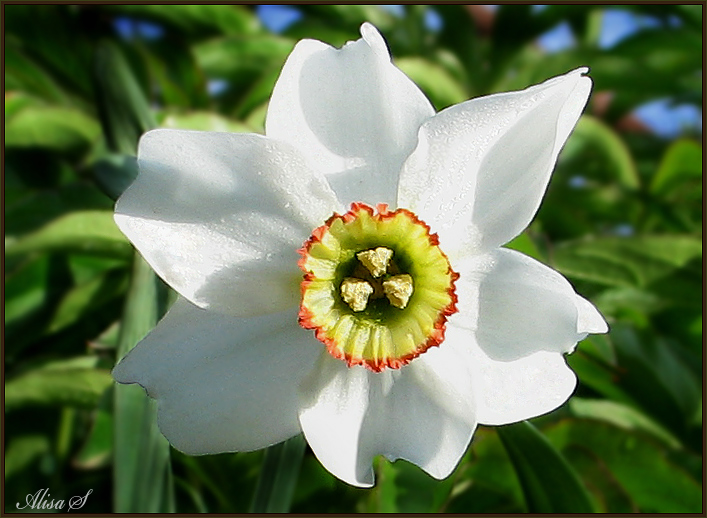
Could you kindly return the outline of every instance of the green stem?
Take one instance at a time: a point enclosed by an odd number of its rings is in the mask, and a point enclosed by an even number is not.
[[[250,510],[253,513],[285,513],[289,512],[301,465],[304,454],[306,442],[303,436],[300,434],[285,441],[267,448]]]
[[[172,481],[169,444],[159,431],[156,424],[156,403],[148,398],[143,389],[136,385],[117,385],[114,391],[114,494],[113,501],[114,511],[118,513],[174,512],[175,508]],[[118,347],[118,358],[122,357],[155,326],[158,315],[157,301],[158,287],[155,275],[145,260],[136,253],[131,282],[124,310]]]

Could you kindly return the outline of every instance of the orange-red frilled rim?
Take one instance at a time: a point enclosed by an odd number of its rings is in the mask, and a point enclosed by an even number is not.
[[[363,203],[353,203],[349,211],[342,215],[335,214],[315,230],[299,251],[302,256],[298,264],[305,273],[301,286],[302,297],[298,321],[303,328],[315,330],[316,337],[325,344],[331,355],[345,361],[349,366],[362,365],[376,373],[388,368],[399,368],[443,341],[448,317],[456,312],[455,280],[460,276],[452,270],[447,257],[439,247],[438,235],[430,233],[430,227],[407,209],[388,210],[386,204],[378,204],[375,209]],[[381,248],[392,251],[392,258],[373,275],[358,254]],[[342,296],[342,284],[369,284],[356,305]],[[387,291],[397,278],[406,286],[409,299],[402,302]],[[387,258],[391,253],[382,254]]]

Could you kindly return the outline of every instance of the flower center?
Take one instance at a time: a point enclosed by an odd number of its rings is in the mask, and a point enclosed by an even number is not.
[[[454,281],[459,277],[451,268],[448,259],[440,249],[436,234],[431,234],[428,226],[407,209],[389,211],[384,203],[373,208],[361,203],[354,203],[345,215],[336,214],[315,230],[299,251],[302,256],[298,264],[305,273],[301,286],[302,292],[299,320],[301,327],[315,330],[316,337],[325,344],[330,354],[347,362],[348,366],[363,365],[377,373],[387,368],[399,368],[443,341],[447,317],[457,311]]]
[[[367,307],[369,299],[374,300],[385,296],[391,305],[400,309],[405,308],[413,292],[413,284],[412,277],[407,274],[395,274],[400,271],[395,262],[390,261],[395,253],[390,249],[385,247],[376,248],[355,253],[361,264],[354,269],[353,277],[345,277],[340,286],[340,295],[344,302],[355,312],[363,311]]]

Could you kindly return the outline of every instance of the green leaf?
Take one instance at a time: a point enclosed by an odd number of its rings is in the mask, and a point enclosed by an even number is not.
[[[700,258],[702,253],[702,244],[700,239],[692,236],[670,235],[661,236],[611,237],[582,240],[560,244],[555,250],[553,256],[555,267],[562,273],[572,278],[607,286],[646,287],[673,273],[677,270],[688,267],[690,263]]]
[[[230,79],[238,83],[249,82],[272,67],[281,67],[294,45],[293,41],[280,37],[268,35],[240,37],[234,36],[210,40],[195,46],[194,50],[197,61],[208,76]]]
[[[276,445],[267,448],[250,510],[253,513],[285,513],[289,512],[300,471],[306,443],[302,433]]]
[[[209,512],[216,513],[246,513],[251,505],[258,477],[261,470],[264,451],[244,452],[234,454],[216,455],[190,456],[172,449],[173,462],[179,471],[189,473],[189,483],[198,490],[206,503]],[[238,487],[238,491],[233,491],[234,487]]]
[[[698,363],[687,350],[678,346],[674,338],[668,339],[657,336],[651,327],[639,334],[632,328],[623,323],[613,323],[608,337],[591,337],[580,344],[577,351],[568,357],[568,363],[577,374],[582,385],[590,388],[617,403],[643,412],[684,445],[693,449],[699,448],[701,422],[696,422],[695,418],[700,408],[699,373],[689,362]],[[616,360],[607,360],[589,347],[597,340],[609,340],[616,355]],[[661,433],[645,428],[655,434]]]
[[[702,33],[686,26],[677,28],[669,27],[639,31],[604,53],[600,53],[583,62],[591,67],[597,91],[606,90],[614,92],[608,115],[610,119],[626,114],[642,103],[663,97],[672,97],[699,92],[700,85],[699,78],[702,65],[701,47]],[[575,60],[583,56],[574,55]]]
[[[671,462],[663,446],[640,433],[617,428],[606,423],[584,420],[566,420],[545,429],[546,436],[555,447],[562,451],[596,493],[597,501],[605,503],[605,512],[682,513],[699,513],[702,509],[702,494],[699,484],[682,469]],[[624,504],[608,494],[609,489],[629,499],[630,508],[626,509]]]
[[[360,491],[342,482],[324,468],[317,458],[307,451],[303,460],[298,483],[293,498],[292,513],[321,512],[334,512],[338,509],[351,509],[355,501],[351,501],[351,505],[342,504],[341,489],[345,488],[349,496]]]
[[[90,318],[92,313],[103,311],[107,303],[114,300],[123,293],[127,283],[122,269],[106,272],[76,286],[68,292],[59,303],[52,318],[48,324],[47,333],[55,333],[84,319]]]
[[[703,14],[703,7],[698,4],[691,4],[689,5],[676,5],[675,7],[680,10],[681,13],[684,18],[692,23],[693,27],[701,31],[702,26]]]
[[[128,258],[132,252],[132,247],[114,223],[112,212],[104,211],[78,211],[60,217],[39,229],[15,241],[6,242],[6,257],[42,252],[80,253],[121,258]]]
[[[607,166],[607,172],[623,186],[629,189],[637,189],[640,184],[637,168],[629,149],[623,140],[612,128],[596,118],[588,115],[583,115],[580,119],[564,152],[564,159],[570,158],[573,153],[588,147],[595,150],[603,156]]]
[[[246,133],[253,132],[253,129],[241,122],[233,120],[215,113],[207,112],[189,112],[181,114],[169,114],[162,120],[161,127],[168,128],[194,130],[220,132],[237,132]]]
[[[65,94],[53,78],[38,64],[22,52],[18,47],[19,41],[9,38],[5,50],[5,90],[21,90],[26,93],[35,95],[49,102],[65,103],[67,99]]]
[[[100,133],[100,127],[96,121],[79,110],[70,108],[29,106],[14,114],[6,123],[5,143],[6,147],[31,148],[46,148],[54,151],[65,152],[85,151],[97,140]]]
[[[8,274],[6,271],[5,285],[4,312],[5,326],[9,326],[20,320],[29,317],[43,306],[48,297],[47,283],[49,276],[49,257],[43,256],[23,263],[15,270]]]
[[[19,200],[5,205],[5,228],[6,236],[17,236],[37,229],[57,218],[71,212],[87,210],[112,210],[114,205],[89,182],[77,182],[50,189],[44,189],[32,192],[25,191]]]
[[[42,104],[35,98],[26,94],[25,92],[19,91],[5,91],[4,119],[6,124],[11,119],[19,112],[26,108],[38,106]]]
[[[107,371],[95,369],[96,357],[80,357],[53,362],[31,370],[7,381],[5,385],[5,410],[10,411],[25,406],[56,406],[65,405],[92,408],[96,405],[101,395],[112,383],[112,379]]]
[[[590,67],[590,75],[594,82],[594,92],[610,91],[613,95],[604,119],[613,122],[628,114],[641,104],[663,97],[678,98],[685,96],[699,104],[701,57],[700,49],[701,33],[690,28],[667,27],[639,31],[610,49],[604,50],[579,45],[574,48],[550,54],[532,48],[534,41],[524,47],[519,58],[505,66],[493,65],[492,69],[499,70],[499,77],[507,80],[494,84],[496,88],[502,88],[526,86],[566,72],[581,64]],[[588,8],[596,10],[595,5]]]
[[[652,193],[664,195],[669,193],[686,182],[690,182],[689,187],[695,190],[701,190],[701,183],[703,171],[702,148],[698,142],[690,139],[681,139],[672,143],[662,158],[657,171],[651,182],[650,189]]]
[[[379,457],[374,460],[374,464],[376,475],[376,486],[370,490],[367,500],[367,504],[366,513],[400,513],[397,503],[398,495],[398,486],[396,480],[397,471],[392,464],[382,457]]]
[[[93,49],[92,42],[97,32],[106,31],[107,27],[99,17],[89,18],[80,15],[80,10],[71,9],[60,5],[15,5],[6,7],[3,13],[5,25],[9,33],[18,40],[18,47],[51,75],[51,80],[62,86],[75,97],[91,98],[88,62]]]
[[[301,23],[313,19],[333,28],[348,30],[350,35],[348,39],[352,40],[358,37],[358,31],[361,24],[368,21],[385,33],[393,27],[395,19],[390,13],[385,11],[378,5],[355,4],[335,5],[329,5],[317,3],[299,7],[306,14]],[[302,37],[314,37],[319,39],[320,35],[315,32],[305,36],[297,36],[298,39]],[[340,44],[336,40],[330,44]],[[299,23],[294,25],[293,29],[298,27]]]
[[[229,113],[238,118],[243,119],[249,116],[255,108],[267,102],[287,56],[294,46],[294,41],[279,36],[269,35],[260,35],[256,36],[240,37],[233,36],[209,40],[195,46],[194,51],[199,67],[209,79],[226,80],[226,89],[213,98],[222,113]]]
[[[112,408],[113,390],[107,390],[104,394],[99,403],[98,407],[92,416],[91,426],[86,439],[73,461],[76,466],[82,469],[94,469],[107,466],[110,462],[113,451],[113,424]]]
[[[234,115],[243,120],[247,119],[252,112],[257,108],[261,106],[267,106],[276,82],[280,75],[281,69],[276,66],[264,72],[258,79],[256,79],[248,89],[233,102],[234,106]],[[246,124],[250,129],[247,131],[255,131],[251,125]],[[230,101],[230,96],[226,96],[226,102]],[[264,125],[260,125],[255,129],[260,129]]]
[[[169,444],[159,431],[156,421],[157,410],[155,401],[147,397],[143,389],[136,385],[116,385],[114,397],[114,499],[113,503],[114,513],[174,512],[174,499]],[[156,324],[158,316],[158,298],[157,279],[149,265],[136,253],[131,282],[126,300],[118,346],[118,359],[128,353]]]
[[[475,513],[484,515],[494,513],[516,513],[527,512],[522,490],[497,432],[496,428],[479,427],[475,433],[470,447],[454,474],[453,488],[446,503],[441,510],[447,513]]]
[[[651,435],[671,448],[680,448],[680,442],[670,432],[647,416],[628,405],[608,400],[573,397],[569,402],[570,408],[573,414],[578,417],[604,421],[622,429],[631,430],[639,430]]]
[[[532,239],[527,231],[522,233],[505,245],[505,247],[521,252],[540,261],[544,261],[545,259]]]
[[[649,71],[659,74],[664,73],[676,74],[698,70],[701,66],[700,52],[702,40],[700,32],[686,27],[646,31],[642,31],[622,41],[613,49],[612,53],[633,61],[635,65],[641,65]],[[644,86],[634,82],[634,87]]]
[[[437,110],[468,100],[468,94],[460,83],[443,67],[420,57],[406,57],[395,60],[395,64],[418,85],[429,98]]]
[[[141,19],[151,20],[168,26],[182,35],[193,36],[222,33],[231,34],[253,34],[261,28],[256,16],[244,6],[238,5],[210,5],[206,4],[194,5],[177,4],[173,5],[152,5],[136,4],[132,5],[111,6],[110,9],[119,13]]]
[[[633,328],[615,323],[612,327],[610,338],[615,345],[621,371],[616,383],[634,398],[642,408],[685,442],[695,440],[691,436],[691,421],[701,402],[699,381],[682,358],[668,341],[649,333],[638,334]]]
[[[5,450],[4,468],[5,480],[27,469],[40,458],[50,452],[50,444],[47,436],[32,434],[22,435],[10,441]]]
[[[67,265],[73,281],[76,286],[87,283],[102,275],[111,274],[116,270],[120,270],[125,271],[127,265],[124,260],[86,255],[77,255],[66,256],[67,261]]]
[[[376,486],[371,491],[371,512],[419,513],[440,512],[449,498],[454,487],[456,477],[452,475],[443,480],[434,479],[417,466],[404,460],[398,460],[393,463],[382,457],[377,458],[378,464]]]
[[[158,96],[159,105],[189,109],[197,107],[203,108],[211,105],[207,88],[207,81],[195,60],[191,48],[183,38],[161,38],[151,41],[149,48],[140,48],[140,56],[144,61],[144,67],[150,72],[149,79],[154,83],[153,90]]]
[[[568,363],[571,368],[577,375],[582,385],[591,389],[611,400],[638,407],[638,403],[621,387],[616,385],[616,379],[619,373],[618,367],[605,364],[589,354],[585,353],[580,345],[580,349],[567,358]],[[586,339],[583,343],[587,343]]]
[[[524,493],[529,513],[590,513],[594,510],[589,494],[576,473],[565,459],[535,427],[526,421],[511,425],[498,427],[497,431],[514,467]]]
[[[251,111],[246,121],[247,126],[255,128],[260,131],[264,133],[266,115],[268,106],[266,102]]]
[[[113,200],[117,200],[136,178],[139,171],[136,157],[130,155],[120,154],[109,154],[98,159],[93,163],[92,172],[97,184],[106,195]]]
[[[334,18],[327,20],[328,19],[309,17],[305,15],[302,19],[294,23],[283,32],[284,35],[296,41],[307,38],[311,38],[325,42],[336,48],[341,48],[348,41],[354,40],[359,36],[356,29],[349,29],[343,28],[334,23]],[[305,9],[310,8],[310,6],[306,6]]]
[[[138,84],[130,67],[118,47],[108,42],[103,42],[98,45],[94,59],[93,76],[97,105],[104,133],[112,151],[135,156],[139,137],[156,125],[144,94]]]
[[[649,315],[660,311],[669,306],[670,302],[657,295],[646,290],[629,287],[621,288],[609,289],[594,297],[593,301],[601,310],[605,314],[615,316],[620,319],[623,318],[634,321],[637,325],[645,327],[648,323]]]

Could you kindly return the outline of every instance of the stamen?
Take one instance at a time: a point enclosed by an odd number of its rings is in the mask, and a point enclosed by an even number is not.
[[[369,296],[373,293],[374,289],[367,281],[360,279],[347,277],[342,281],[340,288],[341,296],[345,303],[355,312],[363,311],[367,305]]]
[[[382,282],[384,292],[390,303],[395,307],[403,310],[407,305],[413,292],[413,280],[411,276],[407,274],[401,274],[390,277],[390,278]]]
[[[377,248],[360,252],[356,254],[358,259],[368,270],[374,278],[378,278],[382,276],[387,272],[388,264],[393,255],[393,251],[385,247],[377,247]]]

